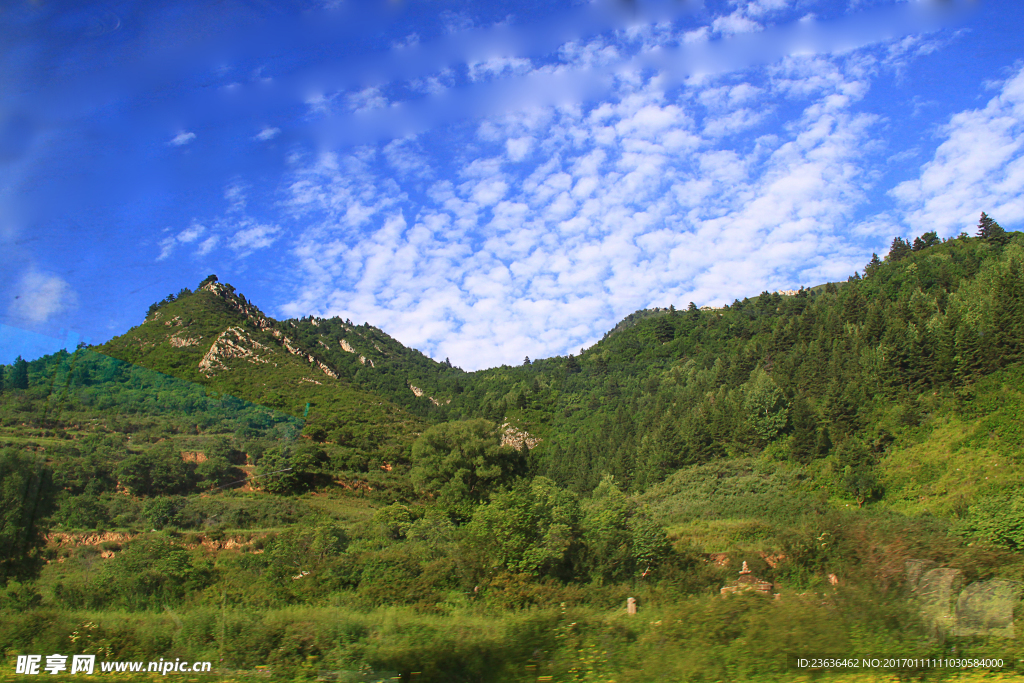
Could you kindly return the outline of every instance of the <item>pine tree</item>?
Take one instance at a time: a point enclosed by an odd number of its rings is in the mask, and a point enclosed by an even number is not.
[[[580,371],[580,367],[578,362],[575,357],[570,353],[566,362],[566,371],[570,374],[574,374]]]
[[[794,402],[791,417],[793,437],[790,443],[791,454],[794,460],[805,463],[809,462],[816,453],[818,430],[817,420],[810,405],[804,396],[800,394]]]
[[[900,237],[895,237],[892,242],[889,252],[885,260],[888,262],[896,262],[908,256],[913,250],[910,244]]]
[[[15,361],[11,375],[11,386],[15,389],[27,389],[29,385],[28,370],[28,363],[19,355]]]
[[[986,213],[982,212],[979,222],[977,236],[982,239],[991,244],[999,246],[1003,245],[1009,240],[1009,236],[1001,226],[994,220],[989,217]]]
[[[871,252],[871,260],[864,267],[864,278],[870,278],[871,274],[878,269],[882,264],[882,259],[880,259],[878,254]]]
[[[528,355],[527,355],[524,360],[524,366],[529,366],[531,365],[531,361]]]

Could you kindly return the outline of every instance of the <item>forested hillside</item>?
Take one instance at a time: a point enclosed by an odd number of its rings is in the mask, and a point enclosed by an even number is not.
[[[0,368],[0,460],[4,517],[0,641],[6,651],[107,651],[111,657],[176,656],[216,660],[232,672],[266,665],[280,679],[384,680],[505,681],[790,680],[787,658],[799,652],[943,653],[1022,652],[1016,639],[961,638],[923,615],[907,591],[905,562],[915,559],[961,570],[966,585],[986,579],[1024,581],[1024,458],[1024,233],[1007,233],[984,214],[976,237],[900,239],[849,279],[786,295],[765,292],[718,309],[680,302],[679,309],[638,311],[581,353],[470,373],[412,350],[376,328],[336,318],[274,321],[215,276],[153,305],[144,323],[107,343]],[[780,596],[718,596],[744,562]],[[623,613],[626,596],[640,599],[640,616]]]

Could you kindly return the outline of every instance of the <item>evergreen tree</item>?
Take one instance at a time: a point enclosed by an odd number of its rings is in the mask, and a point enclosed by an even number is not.
[[[922,248],[929,248],[935,246],[940,245],[942,242],[935,231],[930,231],[925,233],[919,238],[915,239],[915,243],[919,239],[922,245]]]
[[[815,456],[818,436],[817,421],[809,403],[804,396],[800,395],[795,400],[792,407],[791,418],[793,433],[793,437],[790,443],[790,447],[793,459],[799,462],[807,463]]]
[[[528,355],[527,355],[524,360],[524,366],[529,366],[531,365],[531,361]]]
[[[567,373],[572,374],[578,373],[580,371],[580,367],[578,362],[575,357],[570,353],[566,362],[566,369]]]
[[[888,262],[898,262],[910,254],[913,250],[910,244],[900,237],[895,237],[892,242],[889,252],[885,260]]]
[[[1009,240],[1009,236],[1005,231],[997,222],[982,212],[979,222],[977,236],[989,243],[998,246],[1005,244]]]
[[[668,316],[662,316],[656,322],[654,328],[655,338],[661,343],[666,343],[672,340],[675,334],[675,329]]]
[[[29,385],[28,370],[28,363],[19,355],[16,359],[11,374],[11,387],[15,389],[27,389]]]

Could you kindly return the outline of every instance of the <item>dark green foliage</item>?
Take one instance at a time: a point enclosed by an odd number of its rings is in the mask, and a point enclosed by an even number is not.
[[[990,244],[997,246],[1002,246],[1008,241],[1010,237],[1001,226],[984,212],[982,212],[979,222],[977,236]]]
[[[10,448],[0,449],[0,585],[11,579],[21,580],[32,576],[39,570],[47,517],[52,511],[54,500],[54,490],[51,471],[40,458]]]
[[[10,374],[10,388],[23,390],[28,389],[29,385],[28,364],[19,354],[12,367]]]
[[[279,446],[266,451],[260,459],[255,480],[259,487],[271,493],[282,494],[294,494],[308,491],[329,483],[331,466],[330,460],[323,449],[309,444],[297,446]]]
[[[196,483],[195,464],[183,462],[179,451],[169,442],[164,442],[148,450],[130,454],[120,463],[117,469],[118,480],[134,495],[141,496],[163,495],[189,492]]]
[[[900,237],[895,237],[891,245],[890,250],[885,259],[888,262],[897,262],[907,257],[913,250],[912,245]]]

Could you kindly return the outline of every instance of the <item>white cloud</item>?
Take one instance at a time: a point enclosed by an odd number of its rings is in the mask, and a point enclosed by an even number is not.
[[[730,15],[716,18],[711,25],[712,30],[723,35],[730,35],[754,32],[763,28],[760,24],[744,15],[744,13],[738,10]]]
[[[194,132],[181,131],[167,143],[170,145],[177,146],[182,146],[187,144],[194,140],[196,136]]]
[[[669,97],[655,79],[624,75],[611,98],[589,109],[578,106],[543,108],[543,115],[491,117],[475,126],[477,144],[451,153],[462,182],[438,181],[422,196],[376,163],[376,152],[365,148],[347,157],[331,154],[298,165],[286,188],[297,219],[313,226],[300,235],[293,253],[300,267],[295,297],[282,308],[284,315],[338,315],[379,325],[407,344],[470,369],[564,353],[592,344],[621,317],[642,307],[726,302],[767,289],[788,288],[846,276],[863,266],[863,254],[840,233],[871,182],[858,162],[871,147],[875,117],[854,113],[853,106],[866,91],[868,74],[856,58],[794,58],[745,74],[745,83],[710,78]],[[777,134],[722,142],[723,133],[752,127],[779,101],[790,116]],[[439,178],[449,159],[417,149],[417,166],[426,165]],[[392,168],[397,148],[382,147],[383,157]]]
[[[27,323],[34,326],[45,323],[55,316],[65,313],[77,304],[77,295],[65,280],[56,275],[32,269],[25,273],[15,288],[15,294],[9,305],[9,312],[15,323]]]
[[[511,138],[506,141],[506,150],[510,160],[517,162],[523,160],[530,152],[533,146],[534,141],[532,137],[528,136]]]
[[[269,247],[278,237],[282,229],[278,226],[259,224],[254,224],[235,232],[230,243],[231,248],[238,252],[247,254],[258,249]]]
[[[899,184],[891,193],[903,207],[903,222],[914,232],[935,230],[945,237],[972,230],[981,212],[986,212],[1002,223],[1019,225],[1024,219],[1024,67],[1018,67],[1014,73],[999,85],[999,92],[983,108],[958,112],[941,130],[942,141],[931,160],[922,166],[919,178]]]
[[[220,237],[217,235],[213,235],[199,244],[198,248],[195,252],[197,256],[204,256],[210,253],[220,241]]]
[[[346,95],[346,103],[350,111],[359,113],[382,108],[387,106],[388,101],[383,95],[378,87],[369,87],[360,91]]]
[[[174,251],[179,244],[190,244],[196,242],[208,229],[204,226],[194,221],[191,225],[177,234],[168,236],[159,242],[161,251],[156,260],[161,261],[167,259]]]
[[[273,139],[279,135],[281,131],[278,127],[263,127],[260,132],[255,135],[254,139],[262,141],[268,141]]]

